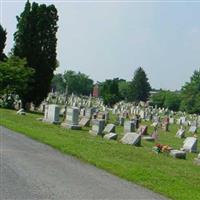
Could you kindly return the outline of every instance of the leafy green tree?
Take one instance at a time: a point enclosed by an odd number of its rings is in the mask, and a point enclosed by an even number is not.
[[[180,107],[181,102],[181,98],[179,93],[175,92],[167,91],[165,95],[164,107],[174,111],[178,111]]]
[[[58,19],[57,10],[54,5],[47,6],[44,4],[39,5],[35,2],[31,4],[28,0],[21,15],[17,17],[18,24],[17,25],[17,30],[14,35],[14,40],[15,42],[13,50],[14,55],[18,56],[21,58],[26,58],[27,62],[27,67],[35,68],[34,82],[30,83],[28,88],[27,95],[22,98],[23,102],[26,103],[33,102],[36,106],[40,104],[42,100],[46,97],[51,88],[51,81],[53,77],[53,73],[57,66],[57,62],[56,57],[57,55],[56,50],[57,42],[56,33],[58,28],[57,23]]]
[[[105,105],[112,106],[117,102],[122,99],[121,98],[119,91],[119,79],[117,78],[112,79],[114,80],[107,80],[104,82],[100,84],[100,93],[103,98],[104,102]]]
[[[119,93],[122,98],[122,99],[127,101],[129,99],[130,91],[130,82],[128,82],[124,80],[120,81],[119,81],[118,85],[119,89]]]
[[[160,107],[164,107],[165,98],[166,94],[166,92],[162,90],[160,90],[160,91],[152,95],[150,99],[152,104],[152,105]]]
[[[167,108],[174,111],[178,111],[180,107],[181,102],[181,98],[180,93],[176,92],[160,90],[161,91],[159,91],[155,94],[152,95],[150,101],[151,99],[151,104],[155,106],[156,104],[159,107]]]
[[[6,57],[6,56],[3,52],[3,51],[5,47],[6,37],[7,34],[6,29],[5,31],[1,25],[0,23],[0,61],[3,61]]]
[[[133,101],[137,102],[142,101],[147,101],[149,97],[151,88],[150,84],[149,84],[147,76],[143,68],[140,67],[135,71],[134,76],[130,84],[130,92],[131,92],[130,96],[130,100]]]
[[[191,78],[190,77],[190,82],[184,83],[186,84],[182,87],[181,94],[182,99],[181,106],[181,110],[190,113],[196,113],[200,114],[200,69],[199,71],[195,70]]]
[[[56,91],[62,93],[64,93],[66,89],[66,85],[64,81],[63,75],[59,73],[60,74],[55,74],[53,78],[51,83],[51,87]]]
[[[25,59],[21,59],[17,57],[13,56],[12,56],[9,58],[4,62],[0,62],[0,95],[4,95],[15,94],[19,95],[20,98],[22,98],[26,92],[27,88],[28,88],[28,84],[33,76],[34,72],[35,71],[31,68],[25,66],[27,66],[27,63]]]
[[[79,73],[77,73],[73,71],[69,70],[64,73],[63,77],[65,84],[65,88],[67,85],[68,89],[68,92],[69,94],[73,93],[79,95],[90,95],[92,91],[93,87],[93,80],[89,78],[86,74],[78,72]]]

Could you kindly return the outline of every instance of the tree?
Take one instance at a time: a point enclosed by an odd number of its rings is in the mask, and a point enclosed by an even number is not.
[[[51,85],[51,86],[54,90],[55,91],[62,93],[64,93],[66,89],[66,85],[64,81],[63,75],[59,73],[60,74],[55,74],[52,80]]]
[[[33,102],[36,106],[40,104],[43,99],[47,96],[51,86],[51,81],[53,77],[53,73],[57,66],[56,53],[56,48],[57,44],[56,33],[58,28],[57,24],[58,18],[57,11],[54,5],[45,6],[45,4],[39,5],[35,2],[31,4],[28,0],[21,15],[17,17],[18,24],[17,25],[17,30],[14,35],[14,40],[15,42],[13,50],[14,55],[18,56],[21,58],[26,58],[27,62],[27,67],[35,68],[34,80],[31,84],[30,82],[27,93],[22,99],[24,104],[26,103]]]
[[[4,62],[0,62],[0,95],[4,95],[15,94],[19,95],[20,99],[22,96],[23,98],[24,92],[25,94],[28,87],[28,83],[30,82],[30,80],[34,73],[34,71],[32,68],[26,67],[27,63],[25,59],[21,59],[17,57],[13,56],[12,56],[9,58]]]
[[[129,101],[130,89],[130,82],[124,81],[126,80],[121,80],[121,82],[120,80],[118,84],[119,92],[119,93],[122,99],[127,101],[128,99]]]
[[[161,108],[164,107],[165,98],[166,94],[166,92],[162,90],[159,91],[151,96],[151,102],[153,106],[157,106]]]
[[[179,93],[175,92],[167,91],[165,95],[164,107],[174,111],[178,111],[180,107],[181,102],[181,98]]]
[[[176,92],[168,91],[161,90],[159,91],[155,94],[152,95],[150,101],[151,99],[151,104],[154,106],[158,105],[156,106],[160,107],[167,108],[174,111],[178,111],[180,107],[181,102],[181,98],[180,93],[175,91]]]
[[[92,91],[93,87],[93,80],[89,78],[90,77],[85,74],[80,72],[77,73],[73,71],[69,70],[64,73],[63,77],[65,84],[65,88],[67,85],[69,94],[73,93],[79,95],[90,95]]]
[[[181,94],[182,101],[181,104],[181,110],[190,113],[196,113],[200,114],[200,69],[199,71],[195,70],[191,78],[190,77],[190,82],[186,82],[184,86],[182,87]]]
[[[146,74],[144,70],[140,67],[135,71],[134,76],[130,84],[130,92],[131,92],[130,96],[130,100],[133,101],[139,102],[140,101],[147,101],[150,93],[151,87],[148,81],[147,75]]]
[[[103,98],[104,104],[109,106],[113,106],[114,104],[120,100],[121,100],[121,97],[119,91],[119,79],[117,78],[112,79],[114,80],[107,80],[104,82],[100,84],[100,93]]]
[[[6,57],[6,56],[3,52],[3,51],[5,47],[6,37],[7,34],[6,29],[5,31],[1,25],[0,23],[0,61],[3,61]]]

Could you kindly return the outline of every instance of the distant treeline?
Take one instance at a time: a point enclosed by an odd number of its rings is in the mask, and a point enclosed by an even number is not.
[[[99,89],[100,95],[103,99],[105,104],[109,106],[113,105],[117,102],[122,100],[129,101],[147,101],[149,97],[151,88],[148,79],[144,70],[140,66],[135,72],[132,81],[127,81],[123,79],[115,78],[106,80],[102,82],[98,82]],[[58,74],[54,75],[52,82],[52,88],[56,91],[62,93],[68,92],[69,94],[73,93],[77,95],[88,95],[92,94],[94,84],[93,80],[89,78],[89,76],[79,72],[77,73],[71,70],[65,72],[62,74]]]
[[[155,93],[157,94],[152,95],[151,100],[152,105],[156,105],[160,107],[168,108],[175,111],[181,110],[179,111],[185,111],[189,113],[195,113],[200,114],[200,69],[199,71],[195,70],[189,82],[186,82],[180,91],[174,91],[176,92],[160,90]]]

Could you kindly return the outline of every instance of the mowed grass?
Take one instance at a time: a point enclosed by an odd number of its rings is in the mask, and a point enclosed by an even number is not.
[[[121,144],[119,140],[123,135],[123,127],[117,127],[117,131],[119,135],[118,141],[106,141],[100,137],[94,137],[88,133],[89,128],[84,128],[83,130],[79,131],[66,130],[58,125],[52,125],[36,120],[37,118],[42,116],[38,114],[33,114],[29,113],[25,116],[16,115],[16,111],[0,109],[0,124],[15,131],[19,132],[41,142],[49,145],[59,150],[64,153],[72,155],[82,160],[90,163],[111,173],[138,184],[144,186],[169,198],[179,200],[188,200],[186,199],[196,200],[200,199],[200,166],[194,165],[194,159],[198,155],[193,153],[188,153],[186,160],[176,159],[164,154],[155,154],[152,150],[154,143],[152,142],[142,141],[142,147],[137,147]],[[176,138],[175,136],[178,126],[174,125],[170,127],[170,132],[167,133],[160,130],[159,133],[159,143],[166,144],[178,149],[183,145],[183,139]],[[111,123],[115,120],[113,116],[111,118]],[[150,128],[149,133],[152,133],[152,128]],[[149,124],[149,122],[144,122],[144,124]],[[188,136],[192,134],[187,133]]]

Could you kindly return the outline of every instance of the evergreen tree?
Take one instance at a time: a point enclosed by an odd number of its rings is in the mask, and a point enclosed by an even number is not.
[[[7,35],[6,30],[5,31],[1,25],[0,23],[0,61],[3,61],[6,57],[7,56],[3,53],[4,47],[5,49],[6,35]]]
[[[134,76],[130,84],[130,100],[133,101],[137,102],[142,101],[147,101],[150,93],[151,87],[148,81],[147,75],[146,74],[144,70],[140,67],[135,71]]]
[[[47,95],[50,90],[51,85],[51,81],[53,77],[53,73],[57,66],[56,53],[56,48],[57,44],[56,33],[58,28],[57,24],[58,18],[57,11],[54,5],[46,6],[45,4],[39,5],[35,2],[31,4],[28,0],[21,15],[17,17],[18,24],[17,25],[17,30],[14,36],[15,44],[13,50],[14,55],[18,56],[21,58],[26,58],[27,62],[27,67],[32,67],[35,71],[34,78],[34,82],[29,84],[29,88],[26,93],[23,97],[22,100],[24,104],[27,103],[32,102],[36,105],[39,105],[41,102]]]

